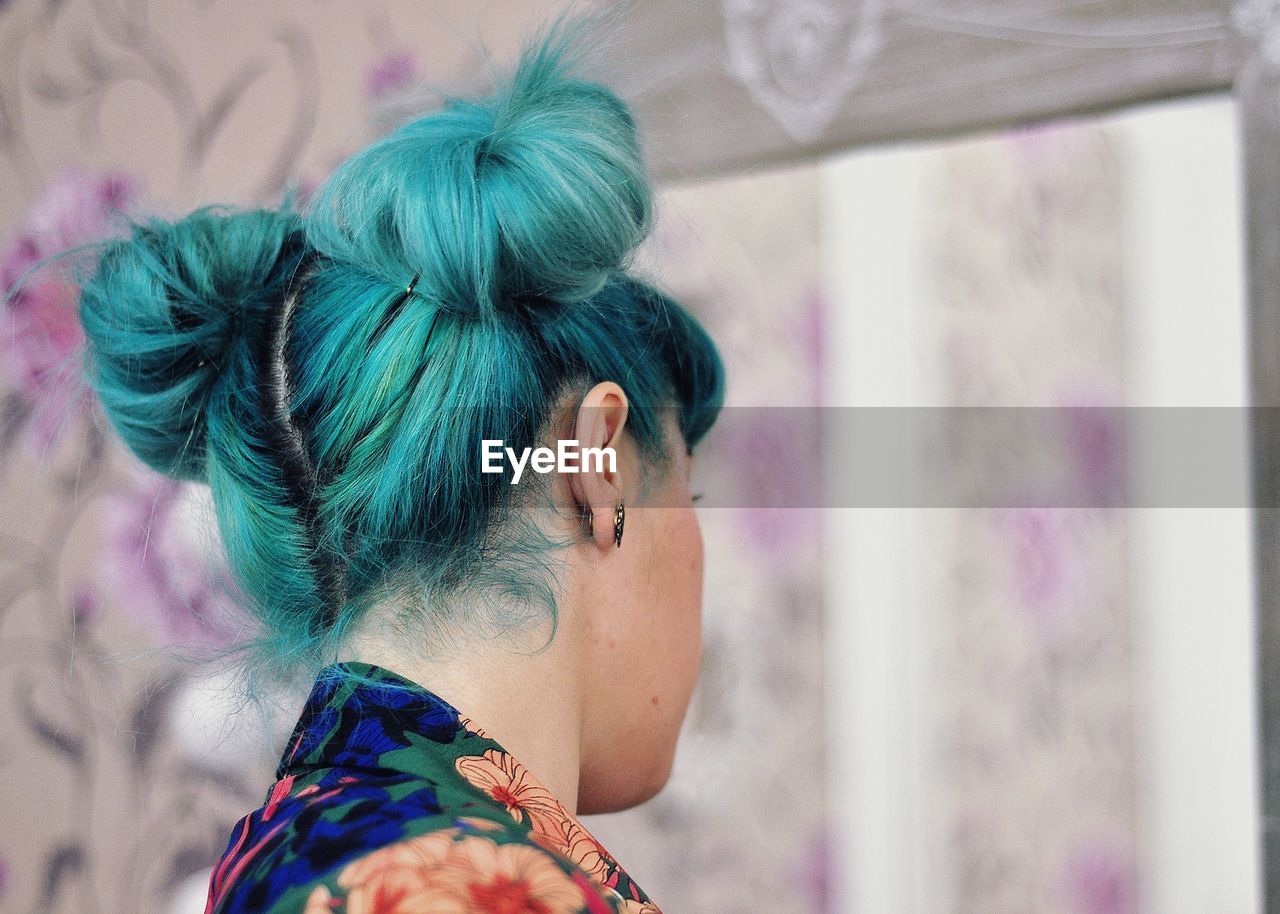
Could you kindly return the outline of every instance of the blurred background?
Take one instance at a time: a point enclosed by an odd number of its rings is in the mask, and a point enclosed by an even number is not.
[[[1261,270],[1274,268],[1270,163],[1280,111],[1280,9],[1269,3],[892,3],[797,0],[654,3],[634,4],[604,78],[637,108],[658,183],[658,224],[637,265],[702,318],[726,354],[731,421],[698,471],[743,494],[792,485],[758,454],[793,455],[770,406],[822,417],[825,407],[1243,407],[1271,389],[1259,378]],[[1091,507],[902,507],[795,500],[707,508],[706,658],[670,785],[649,805],[586,822],[667,912],[1229,914],[1280,909],[1260,831],[1267,738],[1270,593],[1243,453],[1239,496],[1215,506],[1125,506],[1134,467],[1166,456],[1128,447],[1114,412],[1102,408],[1058,443]],[[259,803],[310,682],[253,706],[237,697],[234,669],[197,657],[224,642],[206,490],[153,476],[119,448],[77,380],[80,332],[67,275],[52,269],[25,285],[0,318],[0,912],[198,912],[233,820]],[[41,257],[118,232],[121,212],[182,213],[201,203],[273,204],[289,189],[304,197],[338,162],[403,117],[439,102],[435,89],[484,91],[488,62],[509,62],[523,37],[562,3],[518,2],[13,0],[0,4],[0,281],[6,291]],[[848,471],[845,452],[828,445],[821,457],[827,481]]]

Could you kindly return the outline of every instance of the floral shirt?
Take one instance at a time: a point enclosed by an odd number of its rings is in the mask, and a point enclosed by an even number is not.
[[[226,852],[213,871],[206,914],[436,914],[525,914],[660,914],[659,910],[573,815],[510,754],[444,700],[382,667],[351,662],[328,666],[319,676],[284,753],[264,805],[236,823]]]

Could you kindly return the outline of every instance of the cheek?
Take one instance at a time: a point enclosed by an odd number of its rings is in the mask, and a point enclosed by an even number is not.
[[[644,519],[651,524],[642,542],[637,541],[627,578],[632,582],[635,600],[618,623],[627,629],[627,642],[634,647],[629,660],[641,680],[649,687],[645,702],[662,705],[664,714],[679,711],[686,689],[691,689],[701,658],[703,543],[697,517],[692,508],[645,508]],[[651,702],[656,694],[660,702]]]
[[[694,614],[700,629],[701,619],[702,586],[704,567],[704,546],[699,522],[695,511],[691,508],[686,512],[685,529],[685,547],[689,558],[687,586],[690,600],[696,605]]]
[[[673,696],[678,702],[684,699],[684,693],[692,690],[701,656],[702,588],[704,558],[702,537],[696,513],[691,508],[674,511],[670,527],[664,540],[660,567],[654,569],[653,581],[660,590],[655,601],[663,610],[655,615],[663,619],[664,633],[655,640],[664,643],[664,649],[674,668],[669,671],[678,694]]]
[[[691,528],[689,540],[690,568],[690,578],[687,583],[690,608],[688,615],[691,630],[690,637],[694,647],[691,673],[688,688],[691,693],[698,674],[702,655],[702,596],[704,565],[704,547],[699,523],[695,512],[690,508]]]
[[[669,777],[679,734],[696,684],[702,655],[701,589],[703,568],[703,545],[696,515],[692,509],[656,509],[641,516],[654,523],[646,535],[637,538],[627,576],[634,599],[618,606],[621,613],[607,637],[611,665],[597,698],[603,701],[612,734],[595,770],[609,772],[603,783],[590,788],[600,793],[589,805],[603,812],[626,808],[655,795]],[[655,515],[667,515],[660,523]]]

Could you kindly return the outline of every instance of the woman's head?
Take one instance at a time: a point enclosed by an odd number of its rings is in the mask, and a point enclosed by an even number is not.
[[[605,613],[626,602],[633,617],[615,611],[618,640],[634,636],[631,658],[696,667],[701,548],[687,494],[687,460],[719,410],[723,374],[715,347],[679,304],[626,270],[651,224],[651,194],[633,117],[611,91],[570,73],[575,31],[562,18],[527,48],[516,70],[489,99],[450,99],[442,109],[405,125],[340,165],[304,211],[202,209],[176,222],[150,221],[105,248],[81,295],[90,379],[121,438],[145,463],[165,474],[209,483],[228,560],[245,600],[261,620],[260,652],[278,670],[300,670],[336,657],[346,636],[374,604],[403,606],[405,631],[427,632],[486,606],[487,623],[554,618],[563,569],[588,547],[611,546],[598,521],[612,519],[614,494],[633,510],[651,502],[654,521],[628,526]],[[617,473],[514,487],[507,475],[481,473],[482,441],[497,439],[518,452],[558,436],[565,418],[606,437],[624,455]],[[682,716],[693,678],[668,669],[666,695],[648,688],[643,701],[679,702]],[[537,496],[571,516],[568,525],[547,524]],[[594,540],[582,519],[595,516]]]

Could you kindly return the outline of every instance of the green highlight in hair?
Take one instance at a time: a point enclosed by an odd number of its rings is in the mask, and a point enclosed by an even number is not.
[[[723,371],[716,347],[682,305],[629,272],[629,260],[652,226],[653,200],[635,121],[625,103],[604,86],[574,75],[590,19],[560,17],[527,45],[513,73],[486,99],[449,98],[442,109],[407,123],[340,164],[305,211],[204,208],[174,222],[148,221],[104,247],[95,270],[84,280],[80,311],[88,342],[87,375],[126,446],[157,471],[210,484],[227,559],[245,601],[260,621],[262,656],[281,669],[323,662],[372,603],[393,598],[420,614],[446,616],[470,594],[523,618],[555,608],[555,542],[532,522],[504,477],[478,473],[479,442],[489,437],[519,448],[537,446],[560,399],[604,380],[617,381],[630,401],[627,429],[650,466],[662,466],[669,451],[661,414],[674,409],[685,447],[692,449],[708,431],[722,402]]]

